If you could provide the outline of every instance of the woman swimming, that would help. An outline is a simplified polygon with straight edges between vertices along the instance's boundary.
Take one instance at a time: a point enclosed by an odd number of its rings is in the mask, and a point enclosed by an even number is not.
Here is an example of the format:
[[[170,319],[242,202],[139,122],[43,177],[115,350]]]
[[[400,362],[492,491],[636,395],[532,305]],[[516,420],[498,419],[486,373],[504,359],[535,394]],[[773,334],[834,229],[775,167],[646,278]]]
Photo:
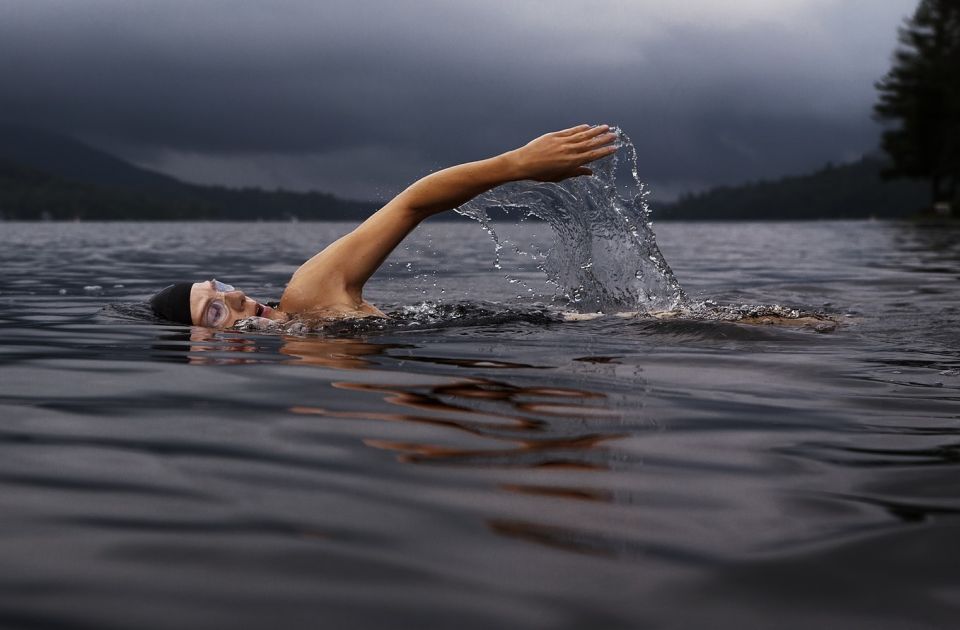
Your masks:
[[[178,323],[216,328],[229,328],[244,318],[257,317],[285,321],[294,316],[324,319],[346,317],[385,316],[380,310],[362,298],[363,286],[388,256],[417,225],[430,216],[452,209],[495,187],[513,181],[526,180],[557,182],[572,177],[593,174],[586,164],[614,153],[617,136],[606,126],[579,125],[568,129],[546,134],[519,148],[488,159],[454,166],[429,175],[417,181],[364,221],[359,227],[334,242],[300,266],[290,279],[276,308],[250,299],[241,291],[215,280],[170,285],[151,298],[150,305],[156,316]]]

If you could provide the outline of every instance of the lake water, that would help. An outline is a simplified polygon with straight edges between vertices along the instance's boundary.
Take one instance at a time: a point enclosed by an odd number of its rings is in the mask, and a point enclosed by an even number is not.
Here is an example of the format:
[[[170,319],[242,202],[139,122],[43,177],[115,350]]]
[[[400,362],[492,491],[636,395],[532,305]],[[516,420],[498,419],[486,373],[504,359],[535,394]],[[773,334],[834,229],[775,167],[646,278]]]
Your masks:
[[[795,224],[657,224],[660,247],[690,299],[732,304],[780,304],[831,314],[843,322],[835,332],[705,321],[604,317],[584,322],[557,322],[552,288],[529,258],[508,255],[495,270],[492,242],[475,223],[424,224],[368,287],[367,299],[408,316],[384,327],[293,335],[201,330],[146,321],[138,304],[170,281],[216,277],[261,298],[276,298],[297,265],[350,226],[338,224],[0,224],[0,626],[7,628],[617,628],[954,628],[960,603],[960,228],[864,222]],[[545,225],[527,222],[512,229],[515,244],[540,239]]]

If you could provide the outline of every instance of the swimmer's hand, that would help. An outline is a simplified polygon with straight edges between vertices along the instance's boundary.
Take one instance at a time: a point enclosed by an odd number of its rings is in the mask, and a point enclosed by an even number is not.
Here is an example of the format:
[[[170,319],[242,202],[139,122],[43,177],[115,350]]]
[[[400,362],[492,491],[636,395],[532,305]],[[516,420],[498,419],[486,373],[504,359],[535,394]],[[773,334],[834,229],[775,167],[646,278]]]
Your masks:
[[[587,175],[591,175],[593,171],[583,165],[614,153],[617,149],[615,143],[617,136],[608,125],[591,126],[585,124],[560,131],[549,133],[539,137],[524,146],[504,155],[512,161],[516,179],[528,179],[544,182],[558,182],[571,177]]]

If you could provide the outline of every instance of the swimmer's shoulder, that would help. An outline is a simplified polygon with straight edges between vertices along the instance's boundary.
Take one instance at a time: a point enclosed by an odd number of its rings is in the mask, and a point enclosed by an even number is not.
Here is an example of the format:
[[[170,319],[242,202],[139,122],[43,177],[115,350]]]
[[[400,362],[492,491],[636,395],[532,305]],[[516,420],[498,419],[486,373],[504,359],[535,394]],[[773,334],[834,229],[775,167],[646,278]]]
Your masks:
[[[340,318],[345,316],[383,315],[380,311],[360,297],[352,294],[334,283],[329,283],[325,286],[311,286],[301,282],[292,281],[285,290],[280,300],[280,310],[289,314],[315,319],[320,318]]]
[[[317,322],[348,319],[374,317],[385,318],[386,316],[382,311],[370,303],[362,300],[358,303],[347,301],[324,304],[293,312],[284,311],[303,320]]]

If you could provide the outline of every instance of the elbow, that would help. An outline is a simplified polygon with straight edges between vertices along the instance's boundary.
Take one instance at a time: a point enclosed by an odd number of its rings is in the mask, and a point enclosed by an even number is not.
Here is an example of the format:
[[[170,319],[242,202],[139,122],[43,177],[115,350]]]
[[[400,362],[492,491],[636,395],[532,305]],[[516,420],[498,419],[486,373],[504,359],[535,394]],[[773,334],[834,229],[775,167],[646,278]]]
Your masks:
[[[414,204],[406,205],[402,208],[406,215],[406,219],[415,225],[435,214],[442,211],[434,205],[427,203]]]
[[[437,189],[429,180],[430,176],[414,183],[395,198],[399,206],[405,209],[412,219],[418,222],[438,213],[451,209],[456,206],[445,192]]]

